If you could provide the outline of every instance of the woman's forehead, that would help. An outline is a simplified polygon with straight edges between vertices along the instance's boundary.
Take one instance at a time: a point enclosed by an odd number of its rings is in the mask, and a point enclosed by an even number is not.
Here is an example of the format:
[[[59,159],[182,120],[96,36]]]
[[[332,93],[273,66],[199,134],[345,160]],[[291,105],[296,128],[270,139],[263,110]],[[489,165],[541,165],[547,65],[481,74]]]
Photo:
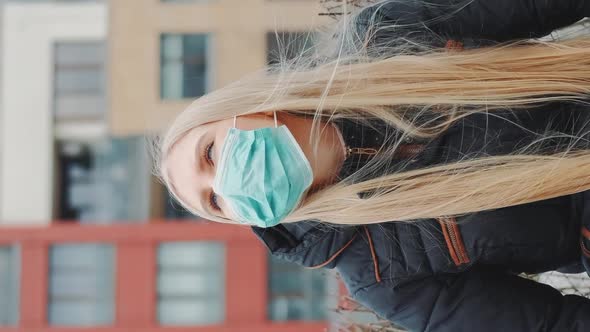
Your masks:
[[[202,125],[194,128],[189,131],[176,142],[172,146],[169,152],[164,159],[165,170],[167,174],[169,185],[174,188],[178,188],[179,179],[187,179],[192,176],[194,176],[195,170],[191,165],[194,165],[197,152],[195,145],[204,131]],[[180,194],[177,190],[176,194]]]

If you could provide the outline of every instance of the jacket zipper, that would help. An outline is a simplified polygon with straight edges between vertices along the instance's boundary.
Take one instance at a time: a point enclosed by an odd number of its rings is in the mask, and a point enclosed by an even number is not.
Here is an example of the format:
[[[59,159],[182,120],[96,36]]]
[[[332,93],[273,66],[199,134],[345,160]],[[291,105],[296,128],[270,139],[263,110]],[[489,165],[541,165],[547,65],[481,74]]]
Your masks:
[[[399,148],[398,152],[398,156],[403,158],[417,155],[419,153],[424,149],[424,145],[416,144],[410,145],[403,145]],[[356,147],[352,148],[347,146],[346,149],[346,157],[348,158],[351,154],[366,155],[373,155],[378,154],[379,150],[372,148],[360,148]]]
[[[461,234],[455,221],[453,217],[452,219],[446,218],[439,218],[438,220],[442,228],[444,237],[446,242],[452,259],[456,266],[459,266],[463,264],[468,264],[470,261],[465,249]]]
[[[404,158],[416,156],[418,154],[423,151],[424,147],[424,145],[418,144],[407,144],[409,145],[404,145],[400,147],[399,156],[400,157]]]
[[[352,148],[351,147],[347,147],[346,149],[347,153],[346,152],[346,157],[350,156],[351,154],[368,155],[374,155],[378,153],[378,150],[374,148],[360,148],[356,147]]]

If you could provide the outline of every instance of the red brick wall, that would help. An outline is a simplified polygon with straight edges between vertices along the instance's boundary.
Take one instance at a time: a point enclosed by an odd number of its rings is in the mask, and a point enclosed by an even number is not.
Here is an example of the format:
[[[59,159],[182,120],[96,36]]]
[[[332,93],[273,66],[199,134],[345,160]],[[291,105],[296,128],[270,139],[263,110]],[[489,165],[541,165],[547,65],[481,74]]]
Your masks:
[[[21,249],[20,322],[18,328],[0,328],[0,332],[79,332],[121,332],[126,331],[153,332],[317,332],[325,330],[326,324],[298,322],[277,323],[267,320],[267,255],[265,249],[247,227],[209,223],[205,224],[197,223],[166,222],[137,225],[123,225],[95,226],[57,223],[45,228],[0,228],[0,245],[19,244]],[[156,250],[158,243],[170,241],[195,241],[199,240],[224,242],[227,251],[226,320],[222,325],[201,327],[159,327],[156,317]],[[50,327],[47,322],[48,252],[51,245],[68,242],[96,242],[112,244],[116,247],[116,318],[113,326],[97,328],[68,328]]]

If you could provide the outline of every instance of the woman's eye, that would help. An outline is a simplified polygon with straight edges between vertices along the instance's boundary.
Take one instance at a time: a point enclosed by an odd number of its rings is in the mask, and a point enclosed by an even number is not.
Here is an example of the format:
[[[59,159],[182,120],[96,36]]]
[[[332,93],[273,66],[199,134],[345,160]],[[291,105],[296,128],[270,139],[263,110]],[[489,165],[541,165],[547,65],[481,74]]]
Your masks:
[[[221,210],[218,204],[217,200],[217,196],[212,190],[210,196],[209,202],[210,201],[211,208],[216,211],[221,211]]]
[[[212,153],[214,142],[211,142],[207,147],[205,153],[206,159],[212,166],[213,164]]]

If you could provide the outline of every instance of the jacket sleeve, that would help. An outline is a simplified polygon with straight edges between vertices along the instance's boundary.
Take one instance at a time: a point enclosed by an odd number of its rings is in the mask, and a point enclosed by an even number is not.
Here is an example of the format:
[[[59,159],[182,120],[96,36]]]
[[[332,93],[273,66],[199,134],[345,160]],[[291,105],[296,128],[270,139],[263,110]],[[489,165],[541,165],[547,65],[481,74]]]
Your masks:
[[[383,22],[394,23],[398,28],[404,37],[416,38],[420,36],[420,32],[437,35],[443,39],[465,39],[488,40],[501,42],[516,39],[543,37],[556,29],[570,25],[585,17],[590,16],[590,1],[581,0],[430,0],[395,0],[371,6],[362,11],[359,17],[359,23],[365,23],[374,16],[376,22]]]
[[[472,270],[461,274],[438,276],[396,285],[393,280],[385,280],[355,292],[355,298],[384,318],[410,331],[439,332],[468,332],[473,331],[488,332],[508,331],[521,332],[577,332],[590,331],[590,299],[574,295],[563,295],[552,287],[513,275],[481,270]]]

